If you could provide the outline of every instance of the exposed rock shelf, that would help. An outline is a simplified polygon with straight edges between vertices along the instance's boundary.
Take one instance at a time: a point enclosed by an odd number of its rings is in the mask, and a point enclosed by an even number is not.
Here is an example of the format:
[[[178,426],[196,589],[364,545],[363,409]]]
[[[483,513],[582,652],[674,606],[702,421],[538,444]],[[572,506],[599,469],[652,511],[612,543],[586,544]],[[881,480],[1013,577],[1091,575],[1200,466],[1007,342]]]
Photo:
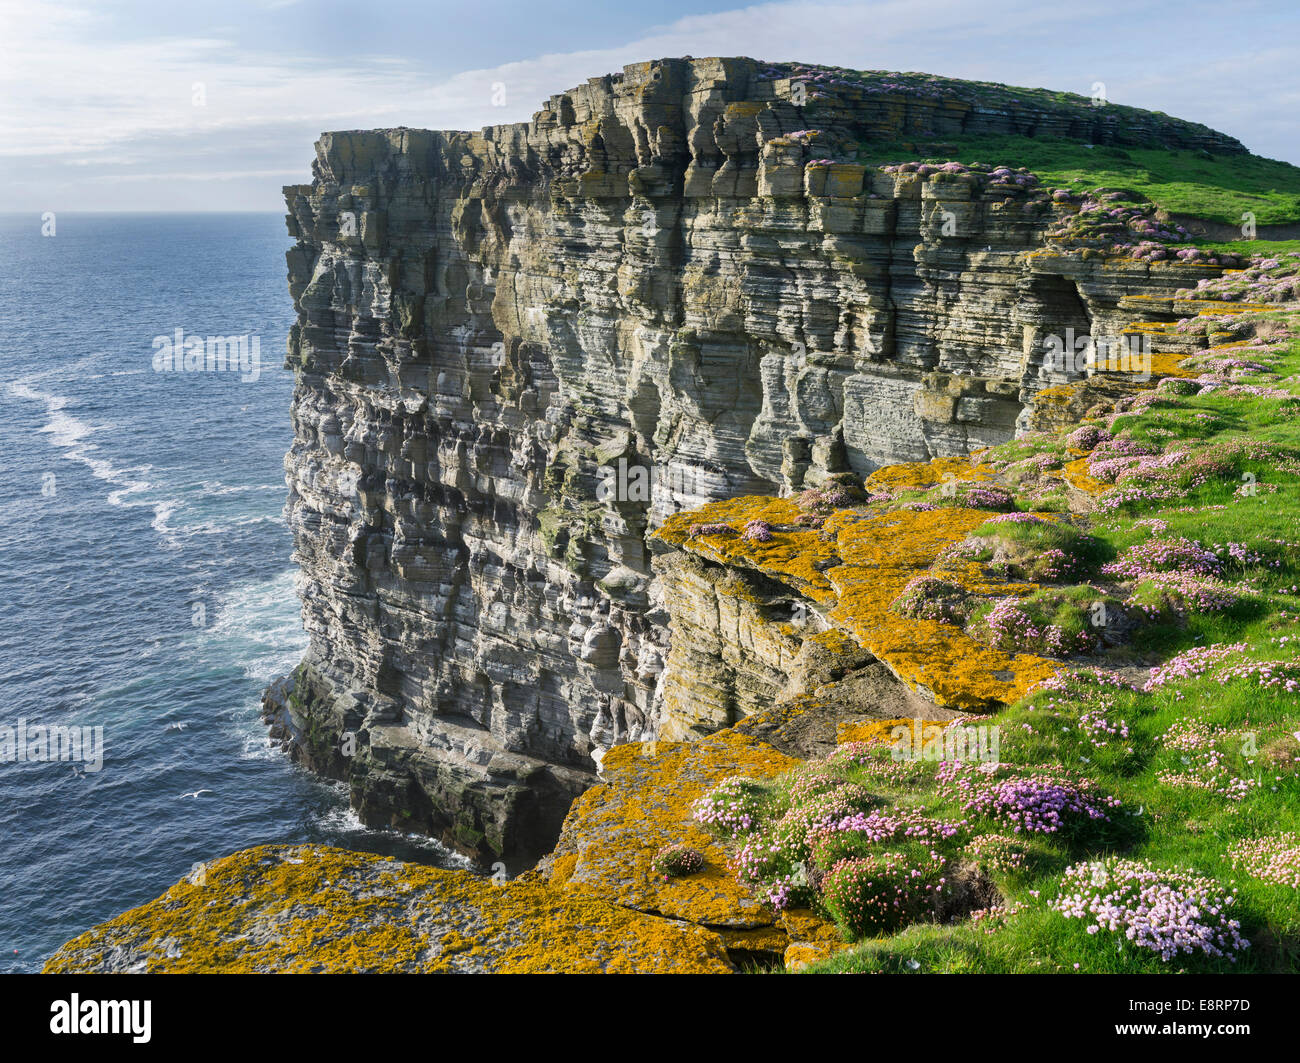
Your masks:
[[[290,289],[298,311],[288,361],[297,373],[287,501],[310,649],[292,684],[266,699],[278,735],[311,767],[345,780],[365,821],[427,831],[476,858],[522,869],[551,848],[570,803],[595,781],[599,756],[619,742],[716,730],[755,712],[773,693],[795,693],[802,639],[782,639],[705,571],[653,566],[649,535],[675,512],[742,495],[772,495],[1004,441],[1035,415],[1037,395],[1071,377],[1042,367],[1043,336],[1067,330],[1115,335],[1138,317],[1168,321],[1172,293],[1220,270],[1063,250],[1046,239],[1059,207],[1016,186],[974,175],[890,173],[853,164],[811,165],[823,152],[916,130],[1020,133],[1242,152],[1240,144],[1211,130],[1148,113],[1051,104],[936,79],[818,84],[802,106],[790,71],[739,58],[641,62],[552,98],[531,122],[468,133],[399,129],[325,134],[318,144],[312,184],[288,187]],[[691,652],[670,645],[667,618],[694,610],[701,639]],[[664,713],[671,690],[693,692],[695,704]],[[1141,293],[1158,299],[1141,315],[1123,301]],[[647,472],[645,489],[603,485]]]

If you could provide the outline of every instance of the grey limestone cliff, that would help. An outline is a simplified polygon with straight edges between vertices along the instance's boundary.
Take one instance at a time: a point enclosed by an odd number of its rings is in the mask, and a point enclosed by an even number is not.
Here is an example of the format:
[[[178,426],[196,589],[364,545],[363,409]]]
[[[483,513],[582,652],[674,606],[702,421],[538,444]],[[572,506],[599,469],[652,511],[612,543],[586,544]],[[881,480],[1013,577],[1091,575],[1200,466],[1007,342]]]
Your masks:
[[[785,70],[742,58],[644,62],[552,98],[531,122],[468,133],[398,129],[325,134],[318,143],[311,185],[287,187],[290,290],[298,312],[288,351],[296,375],[287,500],[310,650],[291,681],[267,693],[274,730],[311,767],[346,780],[365,820],[427,831],[482,860],[522,867],[550,848],[571,800],[593,781],[603,749],[673,730],[662,699],[671,633],[667,606],[709,580],[666,588],[646,535],[673,511],[744,493],[776,494],[1011,439],[1042,389],[1065,378],[1041,365],[1045,333],[1119,331],[1136,316],[1124,298],[1188,285],[1186,271],[1056,249],[1045,238],[1060,208],[1045,193],[983,175],[894,173],[855,163],[818,164],[876,136],[983,131],[1243,150],[1231,139],[1169,118],[1104,115],[865,80],[806,87]],[[786,665],[761,645],[729,652],[720,644],[689,656],[732,719],[780,686]],[[695,628],[725,622],[718,608],[698,595]]]

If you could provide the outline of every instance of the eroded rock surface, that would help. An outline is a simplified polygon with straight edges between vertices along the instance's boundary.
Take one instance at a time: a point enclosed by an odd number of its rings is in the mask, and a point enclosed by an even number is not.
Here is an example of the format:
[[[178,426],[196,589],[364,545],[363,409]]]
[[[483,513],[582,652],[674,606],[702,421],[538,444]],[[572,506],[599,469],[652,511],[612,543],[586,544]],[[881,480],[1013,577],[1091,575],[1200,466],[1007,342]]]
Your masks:
[[[46,973],[396,973],[726,973],[733,969],[720,936],[690,924],[643,915],[576,890],[556,890],[536,881],[498,882],[468,872],[439,870],[372,855],[318,846],[265,846],[240,852],[213,862],[175,885],[159,899],[125,913],[64,945],[46,965]]]
[[[1031,419],[1039,392],[1070,377],[1042,366],[1045,334],[1116,334],[1136,317],[1122,302],[1136,292],[1167,296],[1218,269],[1112,259],[1046,244],[1060,206],[1027,188],[974,175],[896,173],[817,161],[866,140],[919,132],[1008,132],[1243,151],[1232,139],[1158,115],[1038,109],[1009,97],[989,103],[952,83],[896,88],[826,83],[806,98],[782,71],[744,58],[643,62],[551,98],[531,122],[468,133],[399,129],[325,134],[318,144],[312,184],[289,187],[289,286],[298,311],[288,358],[297,373],[287,500],[310,648],[292,686],[267,696],[275,731],[309,765],[347,781],[366,821],[426,831],[485,862],[503,858],[515,872],[548,850],[573,799],[594,782],[600,755],[623,741],[704,734],[743,718],[792,682],[803,639],[755,622],[773,596],[754,605],[680,558],[653,565],[649,534],[675,512],[733,496],[780,493],[1002,441]],[[691,645],[670,646],[669,612],[693,627]]]

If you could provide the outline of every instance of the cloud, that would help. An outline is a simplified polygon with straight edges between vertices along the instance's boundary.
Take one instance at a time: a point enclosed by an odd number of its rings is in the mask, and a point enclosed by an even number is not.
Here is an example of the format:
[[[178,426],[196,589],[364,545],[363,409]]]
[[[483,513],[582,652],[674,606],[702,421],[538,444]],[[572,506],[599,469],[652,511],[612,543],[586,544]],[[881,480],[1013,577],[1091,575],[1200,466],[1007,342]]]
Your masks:
[[[576,49],[434,79],[418,56],[295,55],[279,40],[253,52],[215,33],[123,38],[110,13],[44,0],[21,4],[0,0],[0,35],[5,51],[0,93],[9,103],[0,113],[0,195],[16,209],[277,208],[279,179],[306,180],[314,138],[323,130],[399,125],[467,129],[530,118],[547,97],[634,61],[678,55],[745,55],[774,60],[797,59],[872,69],[901,69],[1089,93],[1095,80],[1105,82],[1110,100],[1157,109],[1224,129],[1260,153],[1300,162],[1295,126],[1300,78],[1287,49],[1266,44],[1286,37],[1269,20],[1286,20],[1266,5],[1252,5],[1251,32],[1229,37],[1214,27],[1224,18],[1221,6],[1153,0],[1038,6],[1026,11],[1020,0],[889,0],[879,3],[780,2],[683,17],[617,47]],[[521,7],[516,33],[524,35],[537,9]],[[494,84],[505,86],[505,106],[493,105]],[[301,4],[299,18],[310,19],[314,9]],[[1103,31],[1084,33],[1083,19]]]

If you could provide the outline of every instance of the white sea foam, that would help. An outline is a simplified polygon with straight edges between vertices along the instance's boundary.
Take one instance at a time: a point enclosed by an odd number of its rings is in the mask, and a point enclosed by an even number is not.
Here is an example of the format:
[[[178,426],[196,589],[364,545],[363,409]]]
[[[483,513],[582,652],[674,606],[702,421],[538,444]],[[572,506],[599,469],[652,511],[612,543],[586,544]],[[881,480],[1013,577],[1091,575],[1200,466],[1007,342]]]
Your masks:
[[[257,492],[266,492],[273,491],[282,492],[286,490],[284,482],[268,484],[228,485],[220,481],[204,480],[199,483],[203,497],[216,497]]]
[[[114,425],[91,425],[66,411],[68,398],[38,391],[22,382],[8,384],[7,389],[15,397],[43,403],[46,408],[47,422],[37,433],[49,436],[52,446],[65,451],[64,457],[82,464],[97,478],[115,487],[107,496],[108,505],[124,508],[145,507],[154,509],[153,528],[163,533],[167,519],[181,503],[173,499],[130,501],[130,496],[152,490],[154,486],[146,477],[153,467],[147,465],[123,469],[94,453],[100,448],[95,444],[86,442],[87,438],[97,432],[110,430]]]
[[[239,528],[262,524],[281,524],[281,517],[262,514],[247,516],[224,520],[210,520],[184,525],[177,533],[187,539],[193,536],[211,534],[224,534]]]
[[[268,580],[242,583],[225,592],[218,600],[214,622],[205,634],[208,638],[233,643],[246,676],[261,683],[268,682],[293,670],[306,648],[308,639],[300,624],[298,599],[295,590],[296,570],[288,570]]]
[[[436,839],[426,835],[389,829],[367,827],[352,808],[346,803],[348,796],[347,788],[341,784],[334,784],[329,788],[337,790],[342,803],[311,816],[313,824],[324,833],[349,835],[354,834],[385,837],[400,840],[412,846],[438,854],[444,864],[472,870],[475,865],[470,859],[450,849]]]

